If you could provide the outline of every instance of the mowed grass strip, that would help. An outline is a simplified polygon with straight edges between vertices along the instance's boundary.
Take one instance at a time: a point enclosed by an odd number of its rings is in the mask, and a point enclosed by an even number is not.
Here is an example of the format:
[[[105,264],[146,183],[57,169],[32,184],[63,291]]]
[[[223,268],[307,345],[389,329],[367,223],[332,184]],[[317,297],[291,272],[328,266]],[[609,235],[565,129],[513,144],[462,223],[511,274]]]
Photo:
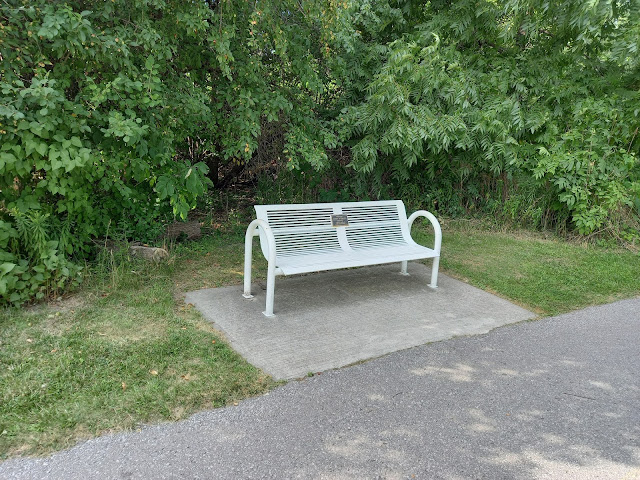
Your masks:
[[[228,405],[240,399],[266,392],[276,384],[272,379],[249,364],[229,347],[197,312],[180,301],[176,283],[184,282],[191,287],[237,283],[237,244],[221,238],[207,240],[190,248],[180,247],[172,264],[155,266],[139,263],[129,264],[100,279],[93,279],[75,296],[58,304],[0,312],[0,457],[49,453],[102,433],[134,428],[145,423],[180,419],[198,410]],[[188,267],[191,263],[209,267],[199,272]],[[207,253],[200,250],[201,245],[207,245]]]
[[[489,291],[542,315],[555,315],[585,307],[640,295],[640,255],[624,249],[612,249],[575,243],[526,231],[505,232],[488,230],[455,222],[446,222],[443,227],[443,243],[440,264],[444,272],[480,288]],[[413,232],[420,243],[429,246],[432,237],[423,226]]]

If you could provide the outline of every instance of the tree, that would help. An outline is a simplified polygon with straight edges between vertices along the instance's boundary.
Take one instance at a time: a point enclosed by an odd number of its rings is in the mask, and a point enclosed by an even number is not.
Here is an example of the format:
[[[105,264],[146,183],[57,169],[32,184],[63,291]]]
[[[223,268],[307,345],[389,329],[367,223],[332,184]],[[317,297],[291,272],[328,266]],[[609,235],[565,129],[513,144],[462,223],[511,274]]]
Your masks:
[[[33,295],[42,296],[73,278],[68,259],[91,254],[91,239],[115,232],[141,240],[154,239],[163,220],[173,216],[184,218],[212,182],[208,177],[210,166],[218,162],[244,164],[251,158],[264,127],[277,122],[283,128],[284,150],[293,166],[303,160],[319,166],[326,158],[323,145],[336,142],[325,122],[316,112],[328,78],[323,62],[331,48],[326,44],[334,10],[329,1],[184,2],[177,0],[73,0],[52,2],[44,0],[14,0],[0,5],[0,133],[3,139],[0,148],[0,295],[6,300],[19,303]],[[181,153],[190,139],[196,138],[210,152],[205,161],[195,162]]]
[[[340,120],[344,139],[353,145],[353,168],[371,173],[392,170],[399,184],[417,178],[441,189],[443,196],[455,191],[479,203],[499,187],[506,200],[507,189],[522,183],[534,186],[533,203],[546,199],[546,208],[571,217],[578,232],[587,234],[604,227],[614,214],[634,205],[640,190],[638,126],[638,5],[637,1],[551,2],[530,0],[494,1],[463,0],[420,2],[409,1],[353,2],[353,39],[344,48],[344,61],[350,64],[344,83],[353,89]],[[540,208],[534,213],[540,220],[544,212]]]

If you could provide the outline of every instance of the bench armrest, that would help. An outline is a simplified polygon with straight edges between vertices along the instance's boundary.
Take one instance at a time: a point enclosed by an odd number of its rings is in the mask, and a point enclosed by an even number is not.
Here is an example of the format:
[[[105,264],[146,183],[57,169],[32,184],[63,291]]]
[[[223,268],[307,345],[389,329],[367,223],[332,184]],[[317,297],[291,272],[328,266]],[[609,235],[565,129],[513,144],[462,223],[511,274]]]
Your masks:
[[[245,237],[245,257],[250,256],[251,252],[252,239],[258,232],[258,228],[262,229],[265,234],[267,241],[268,253],[267,260],[275,265],[276,253],[276,245],[275,238],[271,229],[266,221],[259,219],[255,219],[249,224]]]
[[[442,236],[441,228],[439,223],[435,216],[429,212],[425,210],[420,210],[415,212],[409,217],[407,221],[409,231],[410,233],[413,222],[419,217],[424,217],[428,219],[431,223],[434,229],[435,237],[434,246],[433,250],[439,255],[440,255]]]

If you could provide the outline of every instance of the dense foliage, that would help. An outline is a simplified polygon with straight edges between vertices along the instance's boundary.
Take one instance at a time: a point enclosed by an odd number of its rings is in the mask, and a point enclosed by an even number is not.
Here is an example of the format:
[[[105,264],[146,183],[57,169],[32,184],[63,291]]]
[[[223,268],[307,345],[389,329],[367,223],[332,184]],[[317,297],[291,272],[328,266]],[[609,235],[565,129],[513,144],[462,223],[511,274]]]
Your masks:
[[[272,187],[293,177],[314,189],[320,200],[394,196],[450,215],[478,211],[515,217],[536,226],[566,225],[585,235],[605,229],[627,239],[637,239],[640,209],[639,70],[640,9],[639,0],[501,0],[418,1],[400,0],[277,0],[184,2],[177,0],[11,0],[0,3],[0,299],[13,303],[50,294],[78,278],[80,270],[73,262],[91,256],[94,239],[115,235],[145,241],[157,239],[164,222],[185,217],[209,188],[226,188],[243,171],[262,178],[261,189],[283,192]]]
[[[64,286],[77,269],[68,260],[89,255],[92,239],[116,234],[139,240],[153,240],[161,230],[162,221],[173,217],[184,218],[208,186],[217,183],[220,165],[243,165],[252,157],[264,125],[283,124],[282,147],[289,155],[318,165],[326,160],[325,143],[335,142],[312,113],[316,98],[324,92],[321,65],[328,49],[321,48],[327,25],[332,21],[329,6],[322,2],[276,1],[257,2],[153,0],[12,1],[0,3],[0,192],[0,298],[17,303],[34,296],[41,297]]]
[[[359,2],[354,14],[354,30],[345,61],[359,65],[348,78],[358,94],[340,119],[352,147],[354,167],[381,175],[391,170],[408,195],[424,195],[440,204],[454,197],[449,206],[485,206],[498,193],[503,206],[539,225],[547,215],[568,219],[581,234],[588,234],[614,223],[621,229],[624,216],[640,207],[640,141],[638,134],[640,102],[638,58],[639,6],[635,1],[554,2],[515,0],[505,2],[462,0],[456,2],[434,1],[415,9],[410,2],[381,1]]]

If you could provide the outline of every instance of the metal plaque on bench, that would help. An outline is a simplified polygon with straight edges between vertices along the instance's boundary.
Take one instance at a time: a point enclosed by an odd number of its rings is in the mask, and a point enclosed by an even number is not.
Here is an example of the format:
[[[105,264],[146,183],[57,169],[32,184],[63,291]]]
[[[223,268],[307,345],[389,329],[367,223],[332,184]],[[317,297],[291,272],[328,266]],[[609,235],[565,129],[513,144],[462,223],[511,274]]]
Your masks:
[[[335,227],[345,227],[349,226],[347,214],[332,214],[331,217],[332,226]]]

